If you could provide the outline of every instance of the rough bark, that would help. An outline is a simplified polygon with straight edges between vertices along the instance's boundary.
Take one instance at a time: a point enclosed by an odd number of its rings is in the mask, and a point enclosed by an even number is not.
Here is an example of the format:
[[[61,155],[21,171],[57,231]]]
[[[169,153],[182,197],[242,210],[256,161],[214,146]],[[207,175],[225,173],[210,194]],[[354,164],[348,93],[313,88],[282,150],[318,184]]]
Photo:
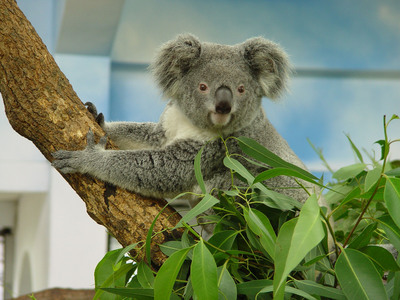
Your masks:
[[[51,152],[61,149],[76,150],[85,148],[86,143],[86,134],[91,127],[97,139],[105,133],[96,123],[76,94],[65,76],[60,70],[52,57],[30,23],[20,10],[14,0],[0,0],[0,91],[4,101],[6,113],[10,123],[17,132],[33,142],[48,160],[52,160]],[[122,189],[110,186],[91,177],[79,174],[63,176],[86,204],[88,214],[98,223],[106,227],[117,239],[124,246],[136,242],[145,240],[150,225],[165,204],[165,200],[144,198],[140,196]],[[167,207],[161,214],[155,227],[156,232],[175,226],[181,217],[171,208]],[[162,243],[170,238],[170,232],[166,231],[156,237],[152,247],[152,260],[154,264],[159,266],[166,259],[154,243]],[[117,149],[110,141],[108,148]]]

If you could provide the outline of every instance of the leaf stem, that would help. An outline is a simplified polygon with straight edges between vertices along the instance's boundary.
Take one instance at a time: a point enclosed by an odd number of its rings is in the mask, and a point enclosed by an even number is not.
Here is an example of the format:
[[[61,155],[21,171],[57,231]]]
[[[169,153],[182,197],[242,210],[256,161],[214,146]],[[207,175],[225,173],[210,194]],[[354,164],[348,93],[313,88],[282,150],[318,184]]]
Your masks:
[[[388,142],[387,129],[386,116],[385,114],[383,118],[384,128],[384,134],[385,138],[384,153],[382,168],[381,174],[378,180],[375,188],[373,193],[364,207],[361,213],[352,229],[348,235],[343,245],[343,248],[345,248],[349,241],[355,230],[358,226],[372,201],[374,198],[380,187],[380,183],[383,177],[384,172],[386,165],[389,152],[390,143]]]

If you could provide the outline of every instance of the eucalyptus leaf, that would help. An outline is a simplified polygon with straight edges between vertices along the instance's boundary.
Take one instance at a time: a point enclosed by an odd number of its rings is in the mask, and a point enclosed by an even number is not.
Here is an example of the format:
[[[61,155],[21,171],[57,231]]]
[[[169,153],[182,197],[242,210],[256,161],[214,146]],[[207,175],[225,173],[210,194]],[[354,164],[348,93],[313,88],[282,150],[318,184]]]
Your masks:
[[[282,167],[297,171],[297,172],[302,174],[307,177],[315,180],[319,179],[313,175],[305,170],[299,167],[284,160],[255,141],[249,138],[245,137],[239,137],[238,139],[239,145],[243,152],[252,157],[270,166],[275,167]]]
[[[302,290],[308,293],[308,294],[321,296],[330,299],[345,300],[347,299],[344,294],[340,289],[329,287],[322,285],[310,280],[295,280],[294,282],[297,288]]]
[[[206,194],[201,201],[186,214],[179,222],[176,226],[175,228],[182,226],[183,222],[187,223],[194,218],[199,215],[203,213],[212,207],[220,201],[213,196],[209,194]]]
[[[204,149],[204,145],[199,151],[195,157],[194,164],[194,170],[196,179],[199,186],[203,194],[206,194],[206,189],[204,181],[201,170],[201,156]]]
[[[384,193],[384,199],[389,213],[395,223],[399,228],[400,226],[400,178],[396,178],[388,177],[386,181]]]
[[[391,176],[397,177],[400,176],[400,167],[393,169],[386,172],[385,173],[386,175]]]
[[[324,188],[324,186],[314,179],[315,176],[311,177],[307,176],[302,173],[301,173],[296,170],[289,169],[289,168],[278,167],[276,168],[275,168],[264,171],[255,177],[257,178],[254,179],[254,183],[261,182],[277,176],[284,176],[295,177],[319,186]]]
[[[245,208],[243,211],[246,220],[251,231],[253,231],[258,237],[262,246],[267,252],[271,257],[273,260],[275,256],[275,249],[276,235],[268,218],[264,214],[257,210],[250,208]]]
[[[191,268],[191,277],[194,294],[200,299],[218,299],[218,287],[217,272],[217,268],[216,264],[212,255],[201,238],[198,244],[194,247]]]
[[[304,291],[288,286],[285,286],[284,292],[287,294],[295,294],[302,297],[304,299],[313,300],[317,300],[316,298],[310,295]],[[265,293],[269,293],[273,291],[273,287],[272,286],[268,286],[259,291],[260,292],[256,295],[256,299],[260,297],[257,297],[261,294]],[[276,296],[274,296],[274,299],[276,299]]]
[[[352,140],[348,134],[346,134],[346,136],[349,141],[352,148],[358,159],[361,163],[364,163],[364,161],[360,151],[359,150],[353,142]]]
[[[342,180],[346,180],[350,178],[354,177],[364,170],[365,169],[367,165],[363,163],[358,163],[351,165],[340,168],[340,169],[333,173],[332,178],[336,179],[340,181]]]
[[[377,167],[367,172],[366,178],[365,179],[364,188],[365,192],[369,191],[377,182],[379,179],[381,175],[381,167]]]
[[[155,299],[162,300],[169,300],[171,295],[174,284],[180,269],[182,265],[185,260],[187,255],[191,248],[185,248],[187,249],[182,249],[172,254],[164,263],[159,270],[155,278],[154,285],[154,295]]]
[[[117,295],[123,296],[140,300],[147,300],[154,299],[154,290],[152,289],[138,288],[118,287],[120,288],[103,288],[101,289],[109,293],[111,293]],[[111,299],[115,299],[114,295],[113,298]]]
[[[391,244],[396,248],[399,253],[400,251],[400,228],[396,226],[395,222],[393,221],[391,217],[386,215],[378,219],[379,223],[379,225],[385,232]]]
[[[226,265],[223,265],[217,269],[219,294],[219,299],[224,300],[237,300],[237,290],[235,282],[226,267]]]
[[[284,287],[286,278],[293,269],[297,266],[310,250],[314,248],[324,238],[325,234],[320,217],[320,210],[316,195],[313,193],[305,203],[302,208],[297,222],[289,221],[284,224],[281,228],[276,242],[275,259],[274,295],[278,299],[282,299],[283,295],[282,287]]]
[[[253,185],[253,187],[258,189],[266,196],[273,201],[267,201],[263,203],[273,208],[285,210],[289,210],[296,206],[298,208],[302,206],[299,202],[290,197],[280,193],[270,190],[260,182],[258,182]],[[255,177],[238,161],[230,157],[225,157],[224,161],[224,165],[229,168],[238,173],[241,177],[245,178],[249,185],[253,184]]]
[[[114,300],[114,296],[108,293],[104,294],[104,291],[99,288],[121,286],[125,286],[125,274],[130,270],[137,267],[131,264],[127,264],[124,262],[120,265],[118,269],[115,269],[115,263],[120,254],[123,249],[116,249],[105,254],[103,258],[97,265],[94,272],[95,278],[95,288],[96,290],[95,297],[101,297],[106,300],[110,299]]]
[[[380,160],[383,160],[387,155],[389,150],[389,146],[387,142],[384,140],[379,140],[375,142],[375,143],[380,145],[381,147],[381,155]]]
[[[371,261],[362,253],[353,249],[343,249],[341,254],[338,259],[335,266],[335,271],[342,290],[348,299],[354,299],[361,300],[366,299],[373,300],[388,299],[381,277]]]
[[[231,250],[234,242],[238,233],[237,231],[231,230],[227,230],[216,233],[208,240],[208,243],[213,245],[218,248],[224,250]],[[218,250],[210,246],[208,247],[211,253],[214,254],[218,252]]]
[[[369,257],[370,260],[378,266],[381,270],[386,271],[400,271],[400,267],[399,266],[396,262],[393,256],[389,251],[382,247],[378,246],[374,246],[370,245],[372,246],[367,246],[359,250]]]
[[[159,245],[160,249],[165,255],[170,256],[174,253],[182,249],[183,249],[182,243],[179,241],[168,241],[164,243]]]
[[[143,261],[142,261],[138,263],[137,270],[137,274],[138,280],[141,286],[144,288],[152,289],[153,287],[154,281],[154,277],[153,273],[148,265]]]
[[[372,237],[373,232],[376,230],[378,223],[377,225],[377,221],[366,226],[363,230],[360,235],[355,238],[348,246],[348,248],[358,249],[364,247],[368,245]]]
[[[259,280],[255,280],[239,283],[237,285],[237,290],[238,294],[252,296],[252,295],[256,295],[259,291],[268,286],[272,286],[273,282],[272,280],[266,279],[261,279]]]
[[[296,217],[296,219],[292,219],[284,223],[281,227],[277,237],[276,244],[275,253],[276,257],[275,262],[275,273],[274,277],[273,284],[274,299],[283,299],[284,295],[284,290],[286,283],[286,279],[291,270],[291,266],[287,267],[289,258],[289,251],[291,247],[292,239],[295,227],[298,220]]]

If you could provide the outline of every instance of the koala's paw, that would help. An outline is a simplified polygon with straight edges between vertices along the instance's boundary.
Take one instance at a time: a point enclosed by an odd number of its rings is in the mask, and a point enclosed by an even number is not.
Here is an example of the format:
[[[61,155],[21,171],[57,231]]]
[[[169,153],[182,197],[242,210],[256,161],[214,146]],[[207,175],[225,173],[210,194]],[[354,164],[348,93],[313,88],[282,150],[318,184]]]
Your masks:
[[[87,108],[87,109],[92,115],[95,119],[98,124],[103,128],[104,128],[104,115],[101,113],[98,114],[96,106],[91,102],[87,102],[84,104]]]
[[[95,154],[103,150],[104,150],[107,142],[107,137],[103,136],[97,145],[94,140],[94,134],[90,128],[87,137],[87,145],[84,150],[76,151],[60,150],[51,154],[54,158],[52,165],[61,172],[66,174],[71,173],[84,173],[90,171],[93,162],[96,162]]]

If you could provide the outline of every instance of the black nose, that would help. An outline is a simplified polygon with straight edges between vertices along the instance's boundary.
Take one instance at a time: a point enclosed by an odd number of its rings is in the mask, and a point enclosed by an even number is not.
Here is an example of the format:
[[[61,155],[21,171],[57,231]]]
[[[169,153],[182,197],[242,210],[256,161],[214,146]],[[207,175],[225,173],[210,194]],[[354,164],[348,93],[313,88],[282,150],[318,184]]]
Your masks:
[[[217,90],[215,94],[216,102],[215,108],[216,112],[216,113],[223,114],[228,114],[231,112],[232,106],[232,93],[231,91],[228,87],[222,86],[217,89]]]

